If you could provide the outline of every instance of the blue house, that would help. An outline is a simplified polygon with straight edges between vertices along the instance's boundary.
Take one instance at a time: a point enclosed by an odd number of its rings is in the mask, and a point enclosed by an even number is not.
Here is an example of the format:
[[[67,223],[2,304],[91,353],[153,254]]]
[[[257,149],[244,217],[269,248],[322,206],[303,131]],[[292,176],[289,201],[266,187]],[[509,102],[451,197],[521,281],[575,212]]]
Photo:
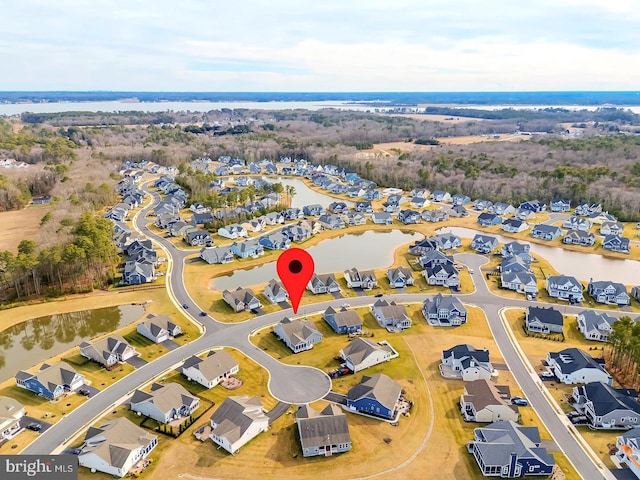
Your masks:
[[[363,376],[361,382],[350,389],[347,395],[347,408],[352,411],[374,416],[390,419],[394,418],[396,405],[401,396],[402,388],[400,385],[384,374],[376,374],[372,376]]]
[[[519,208],[530,211],[536,213],[542,212],[546,210],[546,204],[543,203],[538,200],[533,200],[531,201],[527,201],[520,204]]]
[[[343,308],[338,311],[329,306],[323,315],[324,319],[337,334],[341,334],[354,333],[362,329],[362,320],[356,311]]]
[[[482,226],[489,226],[498,225],[502,223],[502,218],[497,215],[490,213],[482,213],[478,215],[477,222]]]
[[[454,194],[451,198],[451,203],[454,205],[464,205],[471,202],[471,198],[463,194]]]
[[[291,244],[291,239],[281,231],[277,231],[279,232],[274,232],[260,238],[259,242],[264,248],[272,250],[285,250],[289,248]]]
[[[15,376],[17,386],[33,392],[50,400],[56,399],[67,391],[73,391],[81,387],[84,383],[84,376],[76,372],[71,366],[62,361],[51,365],[44,363],[36,374],[32,374],[24,371],[19,371]]]

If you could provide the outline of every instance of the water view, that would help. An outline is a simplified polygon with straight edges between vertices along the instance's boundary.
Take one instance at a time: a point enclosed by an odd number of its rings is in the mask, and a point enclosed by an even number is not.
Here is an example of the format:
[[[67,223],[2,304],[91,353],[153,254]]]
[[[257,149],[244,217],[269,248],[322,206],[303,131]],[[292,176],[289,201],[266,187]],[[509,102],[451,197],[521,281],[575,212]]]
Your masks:
[[[316,191],[308,187],[302,180],[274,177],[262,177],[269,183],[281,183],[284,187],[291,186],[295,188],[295,194],[292,199],[292,207],[301,208],[306,205],[315,204],[319,204],[326,207],[333,202],[340,201],[344,202],[350,207],[354,206],[353,202],[335,198],[325,194]]]
[[[28,369],[55,355],[62,353],[77,345],[98,335],[116,330],[141,318],[145,311],[142,305],[124,305],[117,307],[111,307],[45,316],[26,321],[8,328],[0,332],[0,382],[10,378],[20,370]]]
[[[314,257],[316,273],[340,272],[353,267],[361,269],[376,269],[388,267],[393,263],[393,256],[396,249],[401,245],[413,242],[422,237],[422,235],[414,232],[404,232],[399,229],[386,232],[370,231],[359,234],[346,234],[340,237],[326,240],[306,250]],[[267,282],[273,278],[277,278],[276,263],[272,262],[249,270],[238,270],[227,276],[218,277],[211,280],[211,287],[218,290],[233,289]]]
[[[530,250],[546,260],[559,272],[566,275],[575,276],[578,280],[587,281],[592,278],[596,280],[607,280],[620,282],[626,285],[637,285],[640,281],[639,273],[640,269],[640,262],[633,260],[612,258],[592,253],[584,253],[566,250],[558,247],[551,247],[535,243],[527,242],[531,245]],[[482,231],[461,227],[444,227],[437,232],[450,232],[465,238],[472,238],[478,233],[487,233]],[[488,233],[487,234],[497,238],[499,242],[504,243],[514,241],[514,239]]]

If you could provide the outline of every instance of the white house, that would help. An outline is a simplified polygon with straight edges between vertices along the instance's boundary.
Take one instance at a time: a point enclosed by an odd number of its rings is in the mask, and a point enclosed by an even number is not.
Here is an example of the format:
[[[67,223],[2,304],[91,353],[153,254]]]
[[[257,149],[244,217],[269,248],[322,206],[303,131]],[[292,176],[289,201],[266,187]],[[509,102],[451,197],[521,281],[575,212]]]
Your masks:
[[[13,437],[23,429],[19,421],[25,414],[25,410],[24,406],[12,398],[8,397],[0,396],[0,443]]]
[[[490,379],[494,374],[494,369],[489,359],[489,351],[486,349],[477,349],[470,345],[466,344],[460,344],[442,352],[442,366],[451,369],[453,373],[458,375],[465,381],[471,381],[481,379]]]
[[[347,346],[340,350],[339,355],[344,361],[348,369],[355,373],[366,369],[370,367],[390,360],[400,355],[385,341],[377,343],[365,338],[357,337],[349,343]]]
[[[611,385],[613,380],[611,376],[607,373],[602,364],[581,349],[575,348],[568,348],[558,352],[548,352],[546,360],[549,368],[562,383],[569,384],[601,382]]]
[[[238,452],[240,448],[260,433],[268,431],[269,420],[260,401],[259,397],[244,395],[242,396],[230,396],[226,398],[210,418],[210,422],[212,431],[210,435],[212,441],[233,455]]]
[[[264,295],[273,303],[279,303],[288,301],[289,298],[288,293],[280,281],[273,279],[265,286]]]
[[[308,320],[291,320],[286,317],[274,326],[274,334],[289,347],[295,354],[313,348],[313,345],[322,342],[322,334],[316,328],[314,323]]]
[[[175,324],[168,315],[161,315],[157,316],[151,316],[142,322],[138,323],[137,328],[138,333],[156,343],[160,343],[173,337],[175,337],[181,334],[181,327]]]
[[[617,319],[603,312],[599,313],[593,310],[585,310],[577,314],[577,320],[578,330],[584,335],[585,339],[606,342],[612,330],[612,325]]]
[[[203,359],[196,356],[193,356],[184,361],[182,368],[182,374],[190,380],[198,383],[207,388],[211,388],[219,384],[224,379],[230,377],[239,372],[239,364],[229,353],[224,350],[209,351],[208,355]]]
[[[190,394],[183,386],[177,383],[158,384],[154,383],[151,387],[151,392],[146,392],[139,390],[135,391],[130,401],[130,406],[131,410],[152,418],[161,423],[168,423],[174,420],[190,416],[199,407],[199,398]]]

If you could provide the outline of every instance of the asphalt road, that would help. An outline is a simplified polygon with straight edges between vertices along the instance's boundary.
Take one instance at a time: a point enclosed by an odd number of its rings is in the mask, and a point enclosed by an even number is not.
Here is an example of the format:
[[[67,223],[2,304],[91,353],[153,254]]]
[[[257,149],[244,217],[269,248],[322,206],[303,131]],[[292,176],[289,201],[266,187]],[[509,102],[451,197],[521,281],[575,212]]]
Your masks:
[[[290,404],[301,404],[323,398],[331,389],[331,380],[324,372],[310,367],[285,365],[250,343],[249,337],[254,331],[277,322],[293,313],[291,309],[260,316],[244,322],[231,324],[218,322],[210,317],[193,317],[202,310],[187,293],[183,280],[185,259],[195,253],[178,249],[165,239],[150,232],[146,226],[145,214],[161,199],[156,193],[150,192],[154,201],[136,217],[135,224],[140,231],[162,245],[167,252],[172,271],[167,276],[176,305],[188,304],[183,313],[203,326],[204,334],[199,338],[139,368],[124,378],[92,397],[42,434],[24,450],[22,454],[50,453],[58,451],[63,440],[71,437],[91,423],[104,412],[120,404],[137,388],[166,371],[178,367],[186,358],[214,347],[226,346],[238,349],[268,370],[270,376],[268,387],[273,396],[282,402]],[[479,306],[485,311],[492,333],[505,361],[528,399],[561,449],[584,479],[614,478],[608,470],[599,467],[581,446],[574,428],[561,412],[556,412],[543,393],[542,383],[519,354],[500,316],[500,311],[506,307],[524,307],[538,303],[500,297],[490,293],[480,267],[488,261],[484,256],[469,254],[458,254],[455,259],[474,270],[472,277],[477,290],[473,294],[459,295],[467,303]],[[345,302],[342,298],[309,305],[301,305],[298,314],[302,316],[324,311],[328,306],[338,307]],[[427,296],[423,294],[404,294],[384,295],[384,298],[401,303],[422,302]],[[351,307],[369,306],[377,299],[366,296],[349,298]],[[563,313],[577,313],[585,308],[581,306],[566,306]]]

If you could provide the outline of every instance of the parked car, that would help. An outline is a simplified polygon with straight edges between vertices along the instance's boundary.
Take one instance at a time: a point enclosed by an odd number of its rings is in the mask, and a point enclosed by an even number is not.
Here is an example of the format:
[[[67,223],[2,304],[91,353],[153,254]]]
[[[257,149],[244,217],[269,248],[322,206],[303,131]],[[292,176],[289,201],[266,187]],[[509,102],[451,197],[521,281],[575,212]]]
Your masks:
[[[346,308],[350,307],[350,304],[349,303],[345,303],[341,305],[341,307]]]
[[[89,390],[85,388],[82,388],[78,390],[78,393],[84,396],[88,396],[90,395],[90,391]]]
[[[375,298],[379,298],[383,296],[383,294],[381,293],[379,293],[375,295]]]
[[[549,371],[545,371],[540,373],[540,377],[543,379],[551,379],[555,378],[555,374]]]
[[[188,309],[189,308],[188,304],[184,303],[183,302],[182,306],[184,309]]]
[[[513,404],[519,406],[528,406],[529,404],[528,400],[527,400],[524,398],[515,396],[511,398],[512,405]]]
[[[40,423],[32,422],[26,426],[27,429],[32,430],[38,432],[42,429],[42,425]]]

